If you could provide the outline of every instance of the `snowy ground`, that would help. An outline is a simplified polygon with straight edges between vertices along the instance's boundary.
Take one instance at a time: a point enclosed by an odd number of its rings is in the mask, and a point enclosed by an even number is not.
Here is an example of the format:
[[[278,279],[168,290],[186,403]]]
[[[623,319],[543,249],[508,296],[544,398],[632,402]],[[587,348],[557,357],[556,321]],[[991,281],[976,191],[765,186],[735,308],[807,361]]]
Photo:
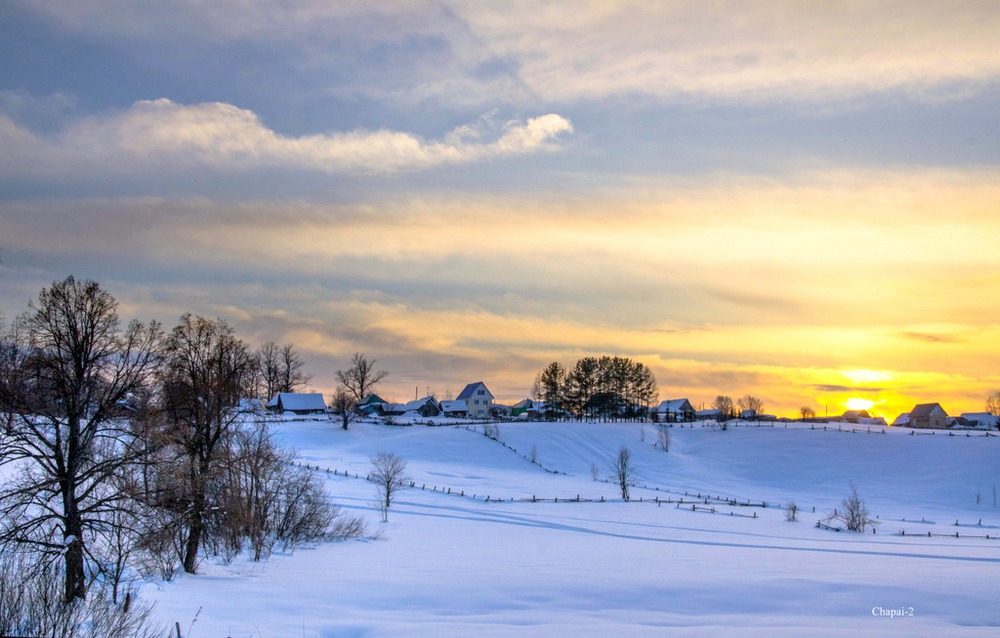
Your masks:
[[[345,433],[333,422],[289,421],[277,425],[280,440],[297,449],[302,462],[321,468],[334,499],[345,511],[365,517],[381,539],[323,544],[255,563],[239,558],[231,564],[203,563],[201,574],[147,585],[142,592],[166,622],[179,622],[185,637],[483,636],[832,635],[998,635],[1000,608],[995,601],[1000,564],[1000,512],[993,489],[1000,489],[1000,437],[912,435],[908,429],[862,428],[856,433],[793,424],[771,428],[739,427],[723,432],[711,427],[672,427],[670,453],[655,449],[656,429],[649,424],[501,424],[500,444],[466,428],[357,424]],[[364,480],[372,454],[385,449],[404,458],[416,487],[402,492],[383,525],[373,505],[374,486]],[[835,533],[813,526],[849,493],[851,481],[881,523],[876,534]],[[607,478],[609,462],[622,444],[632,449],[639,483],[627,504]],[[714,504],[716,513],[665,502],[700,495],[768,503],[766,508]],[[787,522],[780,506],[793,498],[801,508],[800,523]],[[540,465],[528,462],[533,447]]]

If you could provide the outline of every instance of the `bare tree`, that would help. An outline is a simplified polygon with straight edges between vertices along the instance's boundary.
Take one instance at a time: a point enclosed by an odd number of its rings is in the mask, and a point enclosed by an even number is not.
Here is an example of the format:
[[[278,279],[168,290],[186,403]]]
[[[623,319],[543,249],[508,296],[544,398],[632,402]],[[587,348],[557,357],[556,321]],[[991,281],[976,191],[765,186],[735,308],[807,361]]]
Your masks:
[[[345,370],[338,370],[336,374],[339,381],[350,393],[354,398],[356,402],[360,402],[373,391],[374,387],[389,374],[385,370],[375,370],[376,360],[368,360],[363,353],[356,353],[352,356],[351,367]]]
[[[630,500],[629,488],[634,483],[635,475],[634,477],[635,470],[631,460],[631,452],[629,448],[621,446],[612,464],[612,473],[620,488],[623,500],[627,502]]]
[[[827,521],[841,521],[849,531],[862,532],[869,527],[873,528],[881,523],[872,517],[864,501],[860,497],[856,486],[851,482],[851,494],[841,501],[841,507],[827,517]]]
[[[103,487],[125,467],[137,459],[123,442],[132,437],[125,420],[117,418],[123,404],[142,388],[154,370],[161,329],[154,321],[147,325],[134,321],[122,330],[117,313],[117,301],[93,281],[79,282],[71,276],[44,289],[6,335],[0,358],[0,412],[7,412],[0,464],[17,463],[21,469],[0,491],[0,543],[28,546],[51,557],[62,557],[65,601],[86,598],[86,563],[90,554],[87,543],[98,525],[111,524],[106,516],[128,496]]]
[[[295,465],[292,453],[274,443],[266,422],[255,421],[240,425],[231,439],[224,482],[220,487],[217,500],[225,509],[221,533],[223,543],[232,543],[237,551],[243,548],[244,540],[248,542],[255,561],[267,557],[277,542],[287,549],[303,542],[327,538],[334,524],[344,518],[312,471]]]
[[[742,414],[744,412],[751,412],[756,416],[761,414],[763,410],[763,401],[759,398],[753,395],[748,394],[738,399],[737,404]]]
[[[383,451],[378,453],[370,459],[372,467],[370,478],[376,485],[378,490],[378,502],[383,522],[387,521],[388,511],[395,496],[403,488],[407,478],[405,474],[406,462],[395,454]]]
[[[995,390],[989,394],[986,400],[985,407],[986,411],[991,415],[1000,417],[1000,390]]]
[[[282,347],[280,355],[280,383],[279,392],[295,392],[308,384],[312,377],[304,371],[305,364],[300,355],[295,350],[293,344],[287,343]]]
[[[669,452],[670,444],[670,434],[669,427],[665,424],[657,424],[657,439],[656,446],[663,450],[665,452]]]
[[[272,341],[268,341],[261,345],[257,352],[257,357],[259,369],[259,373],[262,383],[262,389],[265,400],[271,399],[279,390],[281,376],[280,363],[281,349]]]
[[[802,406],[800,409],[801,418],[804,420],[815,418],[815,413],[814,409],[808,406]]]
[[[195,574],[200,548],[212,508],[209,487],[222,468],[226,450],[227,439],[243,416],[239,409],[240,401],[248,392],[255,361],[246,343],[236,337],[231,327],[223,320],[210,320],[185,314],[166,341],[166,360],[163,373],[163,403],[168,416],[167,433],[184,465],[184,486],[174,492],[174,501],[186,511],[187,531],[183,560],[184,571]]]
[[[304,372],[305,364],[300,355],[295,349],[293,344],[287,343],[280,347],[270,341],[261,345],[256,354],[258,366],[258,372],[262,385],[261,389],[268,399],[281,392],[291,393],[297,391],[309,383],[312,377]]]
[[[786,520],[790,522],[798,522],[798,514],[799,508],[795,501],[789,500],[784,507]]]
[[[350,424],[358,415],[356,411],[357,402],[349,391],[343,386],[339,386],[336,391],[331,401],[330,407],[334,415],[338,416],[341,422],[342,429],[348,430]]]
[[[731,397],[724,395],[718,395],[712,403],[712,407],[719,412],[718,421],[722,430],[727,430],[727,421],[733,418],[734,410],[734,405]]]

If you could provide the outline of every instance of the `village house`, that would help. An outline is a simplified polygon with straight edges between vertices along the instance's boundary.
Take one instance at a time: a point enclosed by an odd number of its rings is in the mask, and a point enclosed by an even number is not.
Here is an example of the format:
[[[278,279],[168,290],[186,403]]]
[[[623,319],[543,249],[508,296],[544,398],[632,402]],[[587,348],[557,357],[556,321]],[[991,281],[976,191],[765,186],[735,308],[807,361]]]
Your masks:
[[[688,399],[682,398],[662,401],[656,409],[657,419],[664,422],[690,422],[695,420],[697,414],[695,409]]]
[[[355,406],[356,411],[365,415],[375,415],[382,414],[386,405],[389,405],[386,401],[377,395],[373,393],[368,395]]]
[[[418,414],[420,417],[427,418],[439,416],[442,412],[441,406],[434,397],[428,396],[406,403],[403,407],[404,414],[411,413]]]
[[[315,414],[322,414],[326,412],[326,406],[322,393],[277,393],[267,404],[268,410],[278,413],[282,413],[289,412],[300,415]]]
[[[909,413],[906,423],[907,427],[928,429],[930,428],[943,429],[948,427],[948,416],[944,409],[937,403],[918,404]],[[898,424],[894,421],[894,425]]]
[[[468,384],[457,397],[456,400],[465,402],[466,408],[466,413],[469,418],[489,418],[491,415],[491,410],[493,405],[494,397],[484,383],[480,381]]]

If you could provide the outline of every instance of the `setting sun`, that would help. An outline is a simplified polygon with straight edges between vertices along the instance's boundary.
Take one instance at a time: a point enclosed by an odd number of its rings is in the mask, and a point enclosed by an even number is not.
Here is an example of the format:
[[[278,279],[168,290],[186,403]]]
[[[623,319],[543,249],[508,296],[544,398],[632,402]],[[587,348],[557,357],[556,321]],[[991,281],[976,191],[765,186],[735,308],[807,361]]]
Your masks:
[[[870,400],[859,398],[849,398],[845,404],[848,410],[870,410],[874,404],[874,402]]]

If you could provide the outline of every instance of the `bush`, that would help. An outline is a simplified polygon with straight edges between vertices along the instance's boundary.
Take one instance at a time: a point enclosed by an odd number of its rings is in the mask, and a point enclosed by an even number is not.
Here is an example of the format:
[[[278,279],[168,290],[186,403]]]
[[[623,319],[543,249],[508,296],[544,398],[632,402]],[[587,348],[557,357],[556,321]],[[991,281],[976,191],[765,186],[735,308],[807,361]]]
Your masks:
[[[799,509],[797,504],[793,501],[788,501],[784,507],[786,520],[790,522],[798,522],[797,514]]]
[[[61,638],[149,638],[166,635],[166,628],[157,625],[152,617],[153,605],[140,601],[133,590],[126,591],[121,604],[112,603],[110,586],[99,580],[92,585],[86,599],[64,603],[63,579],[62,568],[58,561],[47,564],[39,563],[24,555],[8,554],[0,557],[0,636],[57,636]]]
[[[842,522],[847,530],[857,532],[864,532],[866,528],[874,528],[881,523],[872,517],[863,499],[859,497],[857,487],[851,482],[851,494],[841,501],[841,506],[826,518],[826,522],[835,521]]]

